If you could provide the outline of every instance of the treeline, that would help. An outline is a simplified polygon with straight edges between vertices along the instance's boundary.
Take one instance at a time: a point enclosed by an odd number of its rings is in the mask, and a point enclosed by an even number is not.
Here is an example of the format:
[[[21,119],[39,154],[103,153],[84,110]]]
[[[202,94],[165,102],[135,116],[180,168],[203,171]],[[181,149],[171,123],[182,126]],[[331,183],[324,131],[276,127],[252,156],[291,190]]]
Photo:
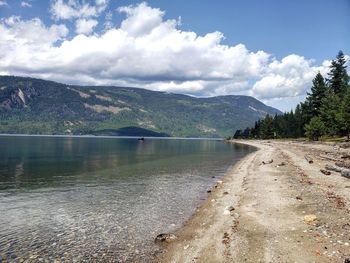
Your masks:
[[[317,140],[322,136],[346,136],[349,140],[350,128],[350,93],[349,76],[346,69],[346,61],[343,52],[339,51],[336,59],[332,61],[328,75],[326,79],[319,72],[314,78],[310,93],[308,93],[305,101],[297,105],[296,109],[281,115],[272,116],[268,115],[262,120],[257,121],[253,127],[242,130],[237,130],[233,137],[236,138],[255,138],[260,139],[283,138],[297,138],[305,136],[312,140]]]

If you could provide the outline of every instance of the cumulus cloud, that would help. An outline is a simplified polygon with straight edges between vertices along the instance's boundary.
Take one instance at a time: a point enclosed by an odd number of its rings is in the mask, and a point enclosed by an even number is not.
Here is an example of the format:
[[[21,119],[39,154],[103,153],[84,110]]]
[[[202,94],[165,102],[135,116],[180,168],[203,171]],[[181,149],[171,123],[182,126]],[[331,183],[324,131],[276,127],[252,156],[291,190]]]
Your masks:
[[[88,17],[95,17],[97,16],[106,9],[108,2],[107,0],[96,0],[95,4],[90,4],[84,1],[76,0],[66,0],[68,1],[60,0],[53,0],[51,4],[50,11],[54,19],[58,20],[62,19],[62,20],[75,18]]]
[[[91,34],[98,21],[88,18],[98,13],[97,7],[104,7],[108,1],[96,0],[94,5],[74,0],[67,1],[55,0],[53,4],[55,17],[59,19],[79,18],[76,22],[77,35],[67,40],[68,29],[63,25],[45,26],[39,18],[23,21],[15,16],[0,22],[0,49],[9,51],[0,57],[0,73],[5,74],[26,75],[47,78],[68,83],[118,85],[136,86],[156,90],[203,96],[234,94],[243,94],[252,95],[260,99],[273,101],[277,98],[302,96],[311,85],[311,80],[318,71],[326,75],[328,62],[318,66],[313,61],[298,55],[292,54],[280,60],[263,51],[252,52],[243,44],[232,46],[222,44],[224,37],[221,32],[213,32],[203,35],[198,35],[194,32],[181,30],[179,26],[180,21],[175,19],[164,19],[165,12],[157,8],[152,8],[145,3],[118,8],[118,12],[125,16],[118,28],[114,27],[105,28],[103,32]]]
[[[76,33],[81,34],[89,34],[93,31],[94,27],[98,24],[98,21],[94,19],[78,19],[76,22]]]
[[[21,3],[21,7],[32,7],[32,6],[29,2],[23,1]]]
[[[0,0],[0,6],[4,6],[8,5],[6,0]]]

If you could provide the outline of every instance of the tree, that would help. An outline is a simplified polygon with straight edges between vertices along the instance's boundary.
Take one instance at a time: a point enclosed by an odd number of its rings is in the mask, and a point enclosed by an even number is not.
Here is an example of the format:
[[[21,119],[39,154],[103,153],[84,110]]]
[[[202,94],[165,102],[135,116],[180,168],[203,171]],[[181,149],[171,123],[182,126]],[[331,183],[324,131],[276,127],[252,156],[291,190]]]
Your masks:
[[[321,119],[325,125],[326,127],[326,132],[327,134],[332,136],[339,135],[341,132],[341,125],[342,121],[341,108],[342,103],[339,97],[332,91],[331,90],[323,101],[323,104],[320,111],[320,115]]]
[[[329,78],[328,80],[330,88],[333,90],[336,95],[340,96],[344,95],[348,86],[349,78],[349,77],[347,73],[345,62],[346,63],[345,57],[342,51],[339,51],[339,52],[335,60],[332,61],[330,68]]]
[[[305,129],[306,130],[305,134],[309,139],[318,141],[316,140],[320,139],[318,138],[325,134],[325,129],[326,131],[325,125],[322,121],[320,117],[314,117],[310,120],[310,124],[306,124]]]
[[[322,106],[322,102],[326,96],[327,92],[328,89],[323,77],[319,71],[313,80],[313,85],[311,88],[311,93],[307,93],[308,97],[306,99],[307,104],[309,107],[309,113],[312,117],[317,116],[319,116],[321,107]]]
[[[241,138],[242,134],[242,131],[240,130],[236,130],[236,131],[233,137],[234,139],[238,139]]]
[[[347,137],[349,140],[350,134],[350,88],[348,88],[345,96],[342,102],[341,110],[342,122],[342,129],[344,133]]]
[[[273,119],[270,115],[266,115],[266,116],[262,124],[261,129],[261,135],[262,139],[269,139],[274,137],[273,123]]]

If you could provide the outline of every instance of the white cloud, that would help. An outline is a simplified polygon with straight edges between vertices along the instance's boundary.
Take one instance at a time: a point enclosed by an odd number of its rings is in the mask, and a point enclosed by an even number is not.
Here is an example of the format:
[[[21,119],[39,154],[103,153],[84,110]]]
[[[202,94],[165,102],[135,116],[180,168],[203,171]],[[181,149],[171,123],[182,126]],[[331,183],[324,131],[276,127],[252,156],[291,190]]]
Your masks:
[[[69,30],[63,25],[46,26],[38,19],[23,21],[16,16],[0,22],[0,49],[9,51],[0,56],[0,74],[27,75],[46,78],[67,83],[119,85],[137,86],[150,89],[204,96],[235,94],[248,94],[274,103],[280,98],[293,98],[302,96],[311,85],[311,80],[318,71],[326,75],[329,60],[318,66],[312,61],[301,56],[292,54],[280,60],[263,51],[251,52],[242,44],[232,46],[221,44],[224,37],[221,32],[214,32],[199,36],[194,32],[179,29],[179,20],[164,20],[164,11],[150,7],[145,3],[119,8],[118,11],[126,15],[119,28],[107,28],[104,32],[91,34],[97,23],[97,20],[84,18],[98,13],[85,11],[106,5],[107,1],[95,1],[96,6],[88,5],[84,11],[77,8],[88,4],[74,0],[66,2],[57,0],[52,3],[60,6],[55,14],[56,19],[81,18],[75,22],[77,35],[70,39],[65,39]]]
[[[6,0],[0,0],[0,6],[4,6],[8,5]]]
[[[76,22],[76,33],[81,34],[89,34],[93,31],[94,27],[98,24],[98,21],[93,19],[78,19]]]
[[[62,20],[75,18],[79,18],[84,17],[84,18],[91,17],[95,17],[105,10],[108,4],[108,0],[96,0],[96,5],[91,5],[85,1],[75,0],[53,0],[51,4],[50,11],[54,19],[58,20],[62,19]]]
[[[22,1],[21,3],[21,7],[31,7],[33,6],[29,3],[25,1]]]

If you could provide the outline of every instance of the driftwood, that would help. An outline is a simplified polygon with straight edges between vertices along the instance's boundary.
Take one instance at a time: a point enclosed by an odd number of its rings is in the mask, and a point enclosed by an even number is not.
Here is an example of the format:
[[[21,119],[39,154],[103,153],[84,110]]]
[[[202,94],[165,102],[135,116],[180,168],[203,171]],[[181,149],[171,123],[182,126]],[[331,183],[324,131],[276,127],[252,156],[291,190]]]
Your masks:
[[[338,172],[341,172],[343,168],[340,167],[327,164],[325,167],[326,171],[327,170]]]
[[[350,169],[343,169],[341,172],[341,174],[342,176],[350,179]]]
[[[272,159],[268,161],[262,161],[262,165],[263,164],[266,165],[264,164],[269,164],[273,163],[273,159]]]
[[[309,162],[307,163],[312,164],[313,163],[313,159],[308,155],[305,155],[304,158]]]
[[[343,168],[338,166],[326,165],[325,169],[341,173],[342,176],[350,179],[350,169]]]
[[[320,156],[321,158],[333,161],[340,161],[340,159],[339,158],[335,158],[327,155],[323,155],[321,154]]]
[[[326,175],[331,175],[331,172],[327,170],[323,169],[320,169],[321,172]]]
[[[348,162],[336,162],[335,165],[341,167],[350,169],[350,163]]]
[[[343,159],[350,159],[350,154],[344,154],[340,157]]]

